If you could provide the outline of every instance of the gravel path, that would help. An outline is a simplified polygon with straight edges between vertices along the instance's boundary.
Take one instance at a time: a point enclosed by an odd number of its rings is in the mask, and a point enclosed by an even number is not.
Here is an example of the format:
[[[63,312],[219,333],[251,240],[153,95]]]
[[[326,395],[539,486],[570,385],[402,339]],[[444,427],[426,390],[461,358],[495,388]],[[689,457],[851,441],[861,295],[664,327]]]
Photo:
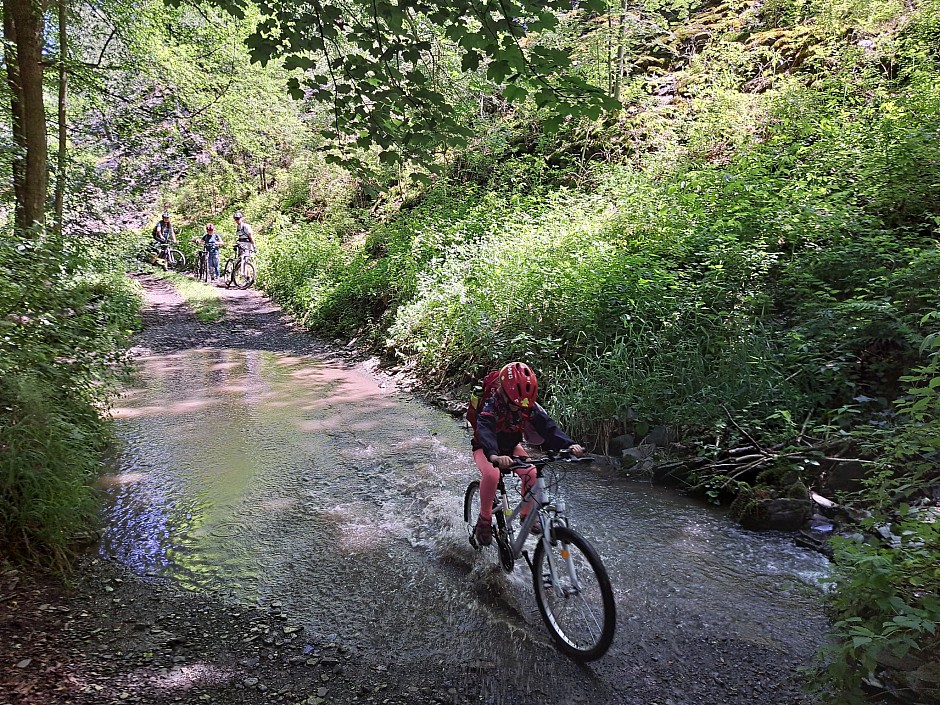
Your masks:
[[[221,321],[209,324],[199,322],[171,283],[158,277],[142,275],[135,278],[145,289],[146,300],[142,315],[144,329],[137,339],[137,344],[132,350],[132,354],[141,354],[146,352],[165,353],[206,346],[290,352],[297,354],[315,354],[330,357],[337,355],[325,343],[305,332],[276,305],[254,289],[244,290],[217,288],[227,313]]]

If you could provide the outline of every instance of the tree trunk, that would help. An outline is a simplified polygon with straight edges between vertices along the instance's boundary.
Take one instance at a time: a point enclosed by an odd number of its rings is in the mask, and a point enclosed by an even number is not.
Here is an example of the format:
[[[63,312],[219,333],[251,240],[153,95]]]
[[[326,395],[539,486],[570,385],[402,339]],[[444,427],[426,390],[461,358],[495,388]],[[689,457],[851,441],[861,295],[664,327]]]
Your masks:
[[[58,0],[58,28],[60,53],[59,60],[58,93],[58,148],[54,206],[55,220],[55,233],[60,236],[63,230],[64,203],[67,175],[67,66],[68,52],[67,19],[67,7],[66,0]]]
[[[625,65],[625,55],[626,51],[625,42],[627,0],[623,0],[620,13],[618,37],[617,64],[614,97],[615,100],[620,101],[621,99]]]
[[[613,23],[612,14],[608,1],[607,14],[607,22],[608,26],[607,37],[607,67],[608,93],[614,93],[613,52]]]
[[[17,150],[12,166],[15,201],[15,224],[17,228],[27,229],[45,222],[45,203],[48,187],[47,161],[48,155],[46,124],[43,100],[43,80],[42,51],[45,3],[38,0],[3,0],[4,51],[8,82],[11,90],[12,133]]]

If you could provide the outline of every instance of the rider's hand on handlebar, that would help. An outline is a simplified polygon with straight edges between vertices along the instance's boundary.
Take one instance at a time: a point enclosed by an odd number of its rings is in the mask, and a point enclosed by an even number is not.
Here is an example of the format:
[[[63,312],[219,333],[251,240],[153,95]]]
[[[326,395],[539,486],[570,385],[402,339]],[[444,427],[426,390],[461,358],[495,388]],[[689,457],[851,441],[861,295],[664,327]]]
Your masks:
[[[505,470],[511,467],[515,462],[512,457],[504,455],[491,455],[489,458],[490,462],[499,467],[500,469]]]
[[[578,444],[572,444],[568,449],[572,455],[580,458],[584,454],[585,450],[583,447]]]

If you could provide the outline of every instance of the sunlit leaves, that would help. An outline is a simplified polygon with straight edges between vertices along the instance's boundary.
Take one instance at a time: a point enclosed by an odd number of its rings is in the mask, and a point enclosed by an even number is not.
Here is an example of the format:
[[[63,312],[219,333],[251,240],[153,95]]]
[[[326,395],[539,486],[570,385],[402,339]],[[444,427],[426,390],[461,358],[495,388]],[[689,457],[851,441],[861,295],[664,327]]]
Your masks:
[[[332,2],[294,3],[287,0],[254,0],[263,18],[248,41],[252,59],[263,63],[282,58],[285,69],[306,72],[302,79],[295,77],[288,87],[292,97],[328,104],[337,140],[332,144],[341,155],[349,143],[366,150],[375,149],[382,163],[410,161],[427,164],[435,162],[435,151],[466,146],[468,134],[460,111],[455,108],[455,78],[443,57],[451,55],[462,74],[481,72],[511,103],[523,103],[536,90],[537,105],[547,111],[552,125],[579,115],[597,116],[618,103],[569,72],[570,58],[563,49],[540,46],[530,40],[539,32],[558,25],[557,12],[588,14],[605,6],[597,0],[572,4],[567,0],[417,0],[406,5],[382,0],[352,0],[343,4]],[[238,0],[216,0],[216,4],[227,9],[245,10]]]

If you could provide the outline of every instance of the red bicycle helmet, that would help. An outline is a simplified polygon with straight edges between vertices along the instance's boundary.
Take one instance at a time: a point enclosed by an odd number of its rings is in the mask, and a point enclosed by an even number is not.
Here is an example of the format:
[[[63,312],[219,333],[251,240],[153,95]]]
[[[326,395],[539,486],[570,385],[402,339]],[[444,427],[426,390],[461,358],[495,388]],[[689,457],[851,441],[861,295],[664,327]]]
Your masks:
[[[511,362],[500,369],[499,378],[502,389],[510,403],[527,410],[531,410],[535,405],[537,397],[538,383],[534,372],[526,363],[516,362]]]

